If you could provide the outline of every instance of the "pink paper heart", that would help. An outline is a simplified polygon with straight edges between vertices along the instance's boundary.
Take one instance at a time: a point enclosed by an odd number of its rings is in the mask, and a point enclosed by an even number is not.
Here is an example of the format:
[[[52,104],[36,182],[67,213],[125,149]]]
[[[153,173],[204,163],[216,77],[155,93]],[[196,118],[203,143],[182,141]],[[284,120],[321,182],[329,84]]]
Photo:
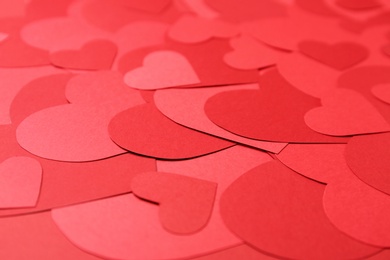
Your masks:
[[[36,205],[40,191],[42,176],[42,169],[40,163],[34,159],[29,157],[11,157],[0,164],[0,208],[10,208],[33,207]]]
[[[151,53],[144,58],[144,66],[130,71],[126,74],[124,79],[125,83],[131,87],[139,89],[157,89],[171,87],[189,85],[199,83],[201,82],[190,64],[185,57],[178,53],[173,51],[157,51],[152,53]]]
[[[320,133],[336,136],[343,136],[390,131],[390,126],[374,107],[361,95],[353,90],[345,89],[335,89],[322,98],[321,101],[323,106],[312,109],[305,114],[305,122],[310,128]]]
[[[171,173],[155,172],[149,172],[137,175],[132,182],[132,190],[136,196],[155,202],[159,203],[160,213],[160,220],[165,228],[171,232],[181,234],[189,234],[194,233],[206,226],[211,214],[213,207],[216,192],[217,184],[212,182]]]
[[[235,36],[239,32],[237,26],[215,19],[207,19],[190,15],[185,15],[180,18],[169,30],[168,35],[173,39],[180,42],[189,43],[196,43],[205,41],[211,39],[212,37],[227,38]]]
[[[117,52],[117,48],[115,44],[109,41],[103,40],[97,40],[86,43],[80,50],[63,50],[51,53],[50,57],[51,63],[59,67],[74,69],[97,70],[110,69],[115,57]]]

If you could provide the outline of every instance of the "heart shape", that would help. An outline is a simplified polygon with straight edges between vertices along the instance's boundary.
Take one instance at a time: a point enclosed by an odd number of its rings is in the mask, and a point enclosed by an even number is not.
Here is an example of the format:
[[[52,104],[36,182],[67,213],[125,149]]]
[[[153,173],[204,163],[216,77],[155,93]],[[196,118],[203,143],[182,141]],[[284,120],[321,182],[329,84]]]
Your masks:
[[[305,114],[305,122],[313,130],[324,134],[336,136],[343,136],[381,132],[390,131],[390,125],[364,97],[357,92],[347,89],[338,89],[333,90],[323,97],[321,100],[323,106],[312,109]]]
[[[234,36],[239,33],[238,28],[232,24],[227,23],[223,21],[215,19],[207,19],[191,15],[184,15],[177,20],[170,28],[168,32],[169,37],[177,41],[185,43],[197,43],[205,41],[211,39],[212,37],[225,38],[229,38]]]
[[[238,90],[219,93],[208,99],[204,107],[207,117],[217,125],[235,134],[259,140],[275,141],[277,142],[332,143],[347,142],[344,140],[328,136],[317,133],[306,126],[303,118],[305,113],[309,110],[319,105],[319,100],[309,96],[297,90],[282,78],[276,69],[270,69],[261,76],[259,82],[260,88],[257,90]]]
[[[12,157],[0,163],[0,208],[10,208],[33,207],[36,205],[40,191],[42,176],[42,169],[40,163],[34,159],[29,157]]]
[[[335,69],[340,70],[344,70],[349,68],[359,63],[368,57],[369,53],[367,49],[363,46],[353,42],[342,42],[330,45],[323,42],[315,41],[303,41],[298,44],[299,50],[304,54],[314,59]]]
[[[237,69],[259,69],[270,66],[276,64],[277,60],[284,54],[286,54],[286,52],[281,51],[266,45],[250,37],[244,35],[239,38],[230,40],[230,44],[234,50],[228,53],[224,57],[224,61],[229,65]]]
[[[388,194],[390,194],[390,167],[389,163],[390,155],[388,148],[390,144],[390,133],[382,133],[379,134],[356,136],[349,141],[347,145],[345,154],[348,165],[356,176],[366,183],[379,190]]]
[[[82,46],[81,50],[64,50],[58,51],[51,53],[50,58],[51,63],[56,66],[64,68],[86,70],[99,70],[110,69],[116,55],[117,51],[117,46],[113,43],[109,41],[105,40],[95,40],[89,42]]]
[[[234,145],[234,143],[190,129],[178,124],[166,117],[152,104],[145,104],[125,110],[117,114],[111,121],[108,128],[110,136],[115,143],[121,147],[135,153],[162,159],[181,159],[197,157],[227,148]]]
[[[157,51],[147,55],[144,59],[143,66],[126,73],[124,80],[127,85],[134,88],[147,90],[188,85],[200,83],[200,81],[196,73],[186,58],[182,55],[173,51]]]
[[[220,206],[222,216],[228,228],[247,243],[259,250],[284,258],[293,259],[333,259],[358,258],[371,255],[380,249],[366,245],[346,235],[337,229],[328,219],[323,208],[322,201],[325,185],[312,181],[302,176],[275,160],[260,165],[250,170],[238,178],[222,195]]]
[[[160,220],[164,228],[171,232],[179,234],[189,234],[194,233],[202,229],[207,223],[211,214],[214,202],[217,187],[216,183],[171,173],[155,172],[149,172],[145,173],[141,173],[133,178],[131,189],[136,196],[147,200],[159,203],[159,212]]]

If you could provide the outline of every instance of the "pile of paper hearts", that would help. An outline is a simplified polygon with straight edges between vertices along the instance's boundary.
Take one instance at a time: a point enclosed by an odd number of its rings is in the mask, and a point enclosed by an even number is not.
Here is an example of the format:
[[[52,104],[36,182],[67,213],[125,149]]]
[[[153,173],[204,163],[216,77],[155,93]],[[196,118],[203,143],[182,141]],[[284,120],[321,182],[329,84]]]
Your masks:
[[[0,259],[122,259],[195,259],[199,260],[254,259],[390,259],[390,220],[390,50],[390,3],[384,0],[36,0],[0,0],[0,249]]]

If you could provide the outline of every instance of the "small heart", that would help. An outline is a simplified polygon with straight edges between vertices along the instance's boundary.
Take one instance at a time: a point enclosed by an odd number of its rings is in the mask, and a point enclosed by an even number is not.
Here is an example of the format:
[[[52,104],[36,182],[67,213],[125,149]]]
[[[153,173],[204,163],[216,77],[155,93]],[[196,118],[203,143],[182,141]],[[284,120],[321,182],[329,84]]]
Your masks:
[[[51,53],[50,58],[52,64],[59,67],[67,68],[71,69],[92,70],[97,70],[110,69],[115,57],[117,52],[117,48],[115,44],[109,41],[103,40],[95,40],[87,43],[79,50],[64,50],[58,51]]]
[[[108,131],[112,140],[121,147],[135,153],[157,158],[168,159],[181,159],[192,158],[222,150],[235,144],[226,140],[196,131],[178,124],[166,117],[152,104],[145,104],[122,111],[113,117],[108,127]]]
[[[190,64],[184,56],[174,51],[157,51],[147,55],[144,59],[144,66],[128,72],[125,76],[124,80],[126,84],[133,88],[149,90],[152,89],[157,89],[171,87],[188,85],[200,83],[200,80]]]
[[[336,3],[338,5],[346,9],[356,10],[358,11],[364,9],[371,9],[380,7],[382,4],[376,0],[337,0]]]
[[[212,37],[225,38],[229,38],[234,36],[239,33],[238,28],[232,24],[227,23],[216,19],[207,19],[191,15],[185,15],[175,22],[175,24],[169,29],[168,35],[173,39],[180,42],[189,43],[196,43],[205,41],[211,39]]]
[[[314,41],[303,41],[298,44],[299,50],[304,54],[314,59],[335,69],[344,70],[353,66],[359,63],[368,57],[368,50],[364,47],[358,44],[351,42],[342,42],[335,44],[330,45],[322,42]]]
[[[296,89],[282,78],[276,69],[269,69],[259,78],[259,89],[249,90],[240,90],[228,91],[216,94],[207,100],[204,107],[205,113],[212,122],[222,128],[238,135],[259,140],[282,142],[317,143],[333,143],[346,142],[345,140],[320,134],[310,129],[304,122],[304,114],[311,109],[319,105],[319,100],[304,94]]]
[[[210,217],[214,202],[217,187],[216,183],[189,177],[171,173],[155,172],[148,172],[137,175],[132,182],[132,190],[136,196],[155,202],[160,203],[160,219],[163,226],[170,232],[181,234],[189,234],[197,232],[206,225]]]
[[[373,87],[371,89],[372,94],[376,97],[382,101],[387,103],[390,104],[390,85],[389,83],[387,84],[380,84]]]
[[[40,191],[42,176],[42,169],[40,163],[34,159],[29,157],[11,157],[0,164],[0,208],[10,208],[33,207],[36,205]]]
[[[246,36],[242,36],[239,38],[230,40],[230,44],[234,50],[228,53],[224,57],[224,61],[229,65],[234,68],[239,69],[258,69],[270,66],[275,64],[282,55],[288,53],[276,49],[266,45],[250,37]]]
[[[312,109],[305,114],[305,122],[310,128],[320,133],[335,136],[343,136],[381,132],[390,131],[390,126],[374,107],[361,95],[353,90],[345,89],[334,89],[322,98],[321,101],[323,106]]]

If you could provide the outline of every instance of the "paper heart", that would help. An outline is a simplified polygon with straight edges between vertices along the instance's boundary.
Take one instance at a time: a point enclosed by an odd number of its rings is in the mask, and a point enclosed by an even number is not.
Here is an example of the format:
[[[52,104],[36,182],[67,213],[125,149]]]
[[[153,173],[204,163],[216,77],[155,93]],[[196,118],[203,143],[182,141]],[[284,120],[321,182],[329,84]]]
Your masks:
[[[239,33],[238,29],[235,25],[231,24],[215,19],[207,19],[190,15],[184,15],[174,24],[170,28],[168,32],[169,37],[177,41],[187,43],[196,43],[208,40],[212,38],[212,37],[227,38],[233,37]]]
[[[49,53],[42,49],[36,48],[27,44],[18,36],[9,36],[0,42],[0,67],[26,67],[47,65],[50,64],[49,57]]]
[[[214,202],[217,187],[216,183],[171,173],[157,172],[151,172],[147,173],[141,173],[134,178],[131,186],[133,193],[137,196],[147,200],[159,203],[159,214],[161,222],[164,228],[171,232],[179,234],[189,234],[197,232],[206,226],[211,214]]]
[[[390,155],[388,148],[390,144],[390,133],[383,133],[381,134],[365,135],[353,137],[347,144],[345,156],[348,165],[356,176],[366,183],[379,190],[388,194],[390,194],[390,167],[389,163]]]
[[[319,104],[319,100],[306,95],[297,90],[282,78],[276,69],[271,69],[260,77],[259,83],[260,87],[259,90],[238,90],[219,93],[208,99],[204,107],[206,113],[210,120],[219,126],[238,135],[259,140],[263,140],[281,142],[330,143],[342,143],[347,141],[317,133],[306,126],[303,118],[305,113]]]
[[[379,84],[381,85],[377,85],[371,88],[371,91],[373,95],[382,101],[387,103],[390,104],[390,84]]]
[[[144,59],[143,67],[135,69],[126,73],[124,80],[126,84],[133,88],[142,89],[157,89],[171,87],[188,85],[200,83],[200,81],[196,73],[193,69],[191,65],[184,56],[176,52],[170,51],[159,51],[148,54]]]
[[[286,145],[286,143],[266,142],[247,138],[234,134],[219,127],[212,122],[207,116],[204,109],[204,105],[209,98],[218,93],[233,90],[253,89],[258,90],[258,84],[247,84],[245,85],[240,85],[222,86],[215,88],[203,88],[171,89],[157,90],[154,96],[154,101],[158,109],[166,116],[177,123],[196,130],[229,140],[253,147],[277,153],[281,151]]]
[[[330,45],[323,42],[315,41],[301,41],[298,46],[299,50],[304,54],[310,57],[335,69],[344,70],[349,68],[359,63],[368,57],[369,54],[367,49],[365,47],[353,42],[342,42]]]
[[[81,50],[63,50],[51,53],[50,58],[51,63],[59,67],[74,69],[89,70],[97,70],[110,69],[115,57],[117,52],[117,48],[115,44],[109,41],[105,40],[95,40],[89,42],[82,46]]]
[[[110,111],[86,105],[70,104],[52,107],[42,110],[31,115],[22,121],[18,127],[16,133],[18,142],[25,149],[34,154],[44,158],[65,161],[88,161],[100,159],[124,153],[125,151],[113,143],[108,134],[107,127],[112,115]]]
[[[376,0],[337,0],[336,3],[338,5],[344,8],[354,10],[360,10],[376,8],[380,7],[383,4]]]
[[[125,110],[117,114],[111,121],[108,128],[109,134],[114,142],[123,148],[136,153],[157,158],[170,159],[180,159],[196,157],[218,151],[234,145],[234,143],[215,137],[187,128],[172,121],[166,117],[152,104],[145,104]]]
[[[228,53],[224,57],[224,61],[229,65],[237,69],[259,69],[273,65],[274,65],[281,56],[287,53],[280,50],[275,49],[260,42],[250,37],[244,35],[239,38],[231,39],[230,44],[234,50]]]
[[[343,136],[381,132],[390,131],[390,126],[387,122],[369,102],[361,95],[353,90],[343,89],[335,89],[321,99],[323,106],[311,110],[306,113],[304,118],[307,125],[312,129],[320,133],[336,136]]]
[[[12,157],[0,163],[0,208],[10,208],[33,207],[36,205],[40,191],[42,176],[42,169],[40,163],[32,158],[26,157]]]
[[[226,190],[221,199],[221,213],[226,225],[231,230],[248,244],[258,249],[283,258],[294,259],[329,259],[362,258],[377,252],[381,249],[361,243],[339,231],[328,219],[323,208],[322,201],[325,185],[310,180],[289,169],[276,160],[256,167],[241,176]]]

